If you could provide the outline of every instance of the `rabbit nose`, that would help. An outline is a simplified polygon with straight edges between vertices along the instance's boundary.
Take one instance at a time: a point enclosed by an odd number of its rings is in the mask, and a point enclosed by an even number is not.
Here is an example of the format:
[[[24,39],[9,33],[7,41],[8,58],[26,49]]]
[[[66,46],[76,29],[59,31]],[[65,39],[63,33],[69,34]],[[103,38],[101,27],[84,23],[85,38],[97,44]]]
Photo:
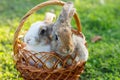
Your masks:
[[[69,54],[71,51],[69,48],[68,49],[64,49],[64,53]]]
[[[73,51],[71,49],[67,49],[67,53],[71,53]]]
[[[70,50],[68,48],[67,50],[68,54]]]

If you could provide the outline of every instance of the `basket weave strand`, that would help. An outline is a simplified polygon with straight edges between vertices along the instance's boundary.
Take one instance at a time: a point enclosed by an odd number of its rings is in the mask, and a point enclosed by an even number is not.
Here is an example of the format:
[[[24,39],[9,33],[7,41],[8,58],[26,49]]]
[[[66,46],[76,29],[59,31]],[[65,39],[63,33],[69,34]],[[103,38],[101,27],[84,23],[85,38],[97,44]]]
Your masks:
[[[85,62],[80,62],[76,63],[74,58],[73,58],[70,56],[68,56],[64,59],[63,59],[59,56],[54,53],[55,52],[43,53],[39,53],[33,54],[29,51],[24,50],[23,47],[24,43],[20,41],[18,37],[21,30],[23,26],[23,25],[30,15],[44,7],[50,5],[57,5],[62,6],[66,3],[65,2],[57,0],[52,0],[54,1],[48,1],[41,3],[34,7],[25,14],[25,15],[20,22],[20,23],[14,35],[13,49],[14,51],[14,62],[15,60],[17,70],[19,71],[22,77],[26,80],[78,80],[79,77],[82,72],[83,72],[84,68]],[[80,18],[79,20],[78,16],[76,12],[74,15],[75,22],[76,20],[77,30],[72,30],[73,33],[77,35],[82,35],[81,32],[81,27]],[[43,57],[43,59],[46,58],[45,61],[46,61],[52,58],[53,57],[55,57],[57,61],[54,64],[53,62],[53,67],[50,69],[47,67],[45,63],[41,60]],[[66,66],[66,63],[68,59],[71,59],[73,64],[74,65],[68,66]],[[56,68],[58,64],[62,64],[62,68],[56,69],[58,68]],[[38,57],[35,57],[38,55],[41,54],[43,55],[41,59],[40,60]],[[35,64],[30,65],[30,60],[34,61]],[[37,65],[42,64],[42,67],[41,68]],[[47,59],[46,56],[46,55],[48,55]],[[75,57],[77,54],[76,52],[76,54]]]

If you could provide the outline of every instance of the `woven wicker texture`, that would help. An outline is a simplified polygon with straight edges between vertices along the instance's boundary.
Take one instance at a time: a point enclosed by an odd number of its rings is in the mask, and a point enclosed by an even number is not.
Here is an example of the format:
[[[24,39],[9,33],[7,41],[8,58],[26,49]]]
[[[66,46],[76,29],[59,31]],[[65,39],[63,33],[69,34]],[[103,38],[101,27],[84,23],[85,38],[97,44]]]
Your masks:
[[[32,54],[31,52],[23,49],[24,45],[24,44],[18,37],[25,21],[26,21],[29,16],[38,10],[46,6],[51,5],[58,5],[63,6],[65,2],[60,1],[56,0],[52,0],[54,1],[47,1],[43,3],[41,3],[34,7],[26,14],[25,15],[22,19],[15,33],[14,38],[13,51],[14,49],[14,59],[16,66],[17,70],[20,72],[22,77],[26,80],[78,80],[79,77],[82,72],[83,72],[84,68],[85,62],[77,62],[74,60],[77,55],[77,53],[75,53],[75,57],[74,58],[69,55],[64,58],[64,59],[60,56],[56,54],[53,52],[46,52],[46,53],[44,52]],[[77,30],[72,30],[73,33],[77,35],[82,36],[81,29],[81,24],[77,14],[76,12],[74,15],[75,22],[76,20]],[[53,64],[52,68],[48,68],[45,63],[51,59],[54,58],[55,58],[56,61],[51,64]],[[72,62],[72,65],[68,65],[67,62],[69,58]],[[61,63],[62,67],[58,68],[57,67],[59,63],[60,65]],[[38,54],[39,56],[39,54],[43,56],[41,58],[37,57]],[[33,64],[30,63],[31,60],[35,63]],[[41,64],[42,66],[42,67],[40,66]]]

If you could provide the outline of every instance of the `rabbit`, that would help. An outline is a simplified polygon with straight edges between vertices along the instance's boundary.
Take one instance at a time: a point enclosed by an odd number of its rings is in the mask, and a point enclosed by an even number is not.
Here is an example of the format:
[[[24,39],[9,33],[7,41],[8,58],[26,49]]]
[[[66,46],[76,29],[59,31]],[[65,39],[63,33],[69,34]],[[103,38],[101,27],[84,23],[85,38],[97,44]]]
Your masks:
[[[39,22],[41,21],[33,23],[27,33],[25,34],[24,41],[26,43],[26,47],[24,47],[28,50],[36,52],[50,52],[50,43],[49,34],[46,33],[49,31],[47,27],[48,24],[44,23],[46,22]]]
[[[41,52],[50,52],[51,50],[50,46],[51,42],[51,37],[53,22],[52,23],[53,19],[54,17],[55,19],[55,15],[52,15],[52,12],[51,14],[49,13],[48,15],[47,13],[44,21],[38,21],[32,24],[29,29],[27,33],[25,34],[24,38],[24,42],[26,45],[24,48],[24,49],[29,51],[33,54]],[[47,63],[46,61],[46,67],[47,65],[50,69],[52,65],[49,60]],[[34,65],[34,61],[32,60],[30,60],[30,64],[33,65]],[[43,57],[42,56],[42,54],[36,56],[39,58]],[[42,66],[40,63],[38,66]],[[43,62],[46,60],[42,60]],[[48,20],[50,21],[47,21]]]
[[[55,18],[56,17],[55,14],[48,12],[50,13],[46,13],[46,16],[44,21],[38,21],[32,24],[28,31],[25,35],[24,37],[24,41],[26,44],[26,45],[25,49],[36,52],[50,52],[50,33],[52,32],[52,28],[51,28],[53,24],[52,22],[54,17]]]
[[[88,51],[85,45],[85,38],[83,38],[77,35],[73,34],[71,24],[70,24],[72,16],[74,15],[75,11],[75,9],[73,7],[73,3],[71,2],[66,2],[64,6],[63,7],[62,11],[61,11],[60,15],[57,20],[54,24],[52,34],[51,50],[56,52],[58,54],[64,58],[65,57],[69,55],[72,55],[70,56],[74,57],[76,52],[77,53],[79,54],[75,57],[75,60],[76,62],[81,61],[87,61],[88,57]],[[68,59],[67,64],[71,65],[72,63],[70,59],[69,61]]]

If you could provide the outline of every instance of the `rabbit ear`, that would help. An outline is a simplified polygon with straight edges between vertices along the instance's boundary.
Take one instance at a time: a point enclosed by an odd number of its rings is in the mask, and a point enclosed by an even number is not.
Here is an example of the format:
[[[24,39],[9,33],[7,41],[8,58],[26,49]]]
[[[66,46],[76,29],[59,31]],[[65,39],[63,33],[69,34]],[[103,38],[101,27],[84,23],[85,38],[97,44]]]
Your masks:
[[[52,23],[53,21],[56,17],[56,15],[55,14],[51,12],[47,12],[45,16],[45,20],[43,20],[47,23]]]
[[[76,11],[76,9],[74,7],[69,13],[69,18],[71,18],[74,14]]]
[[[66,2],[64,6],[63,5],[63,9],[68,10],[68,11],[72,9],[74,5],[73,4],[72,2]]]
[[[74,6],[72,2],[67,2],[65,5],[66,10],[68,10],[68,15],[70,13],[73,8],[73,6]]]
[[[66,2],[64,6],[63,7],[63,11],[65,14],[65,18],[66,16],[68,20],[70,18],[74,15],[75,11],[76,11],[72,2]]]

